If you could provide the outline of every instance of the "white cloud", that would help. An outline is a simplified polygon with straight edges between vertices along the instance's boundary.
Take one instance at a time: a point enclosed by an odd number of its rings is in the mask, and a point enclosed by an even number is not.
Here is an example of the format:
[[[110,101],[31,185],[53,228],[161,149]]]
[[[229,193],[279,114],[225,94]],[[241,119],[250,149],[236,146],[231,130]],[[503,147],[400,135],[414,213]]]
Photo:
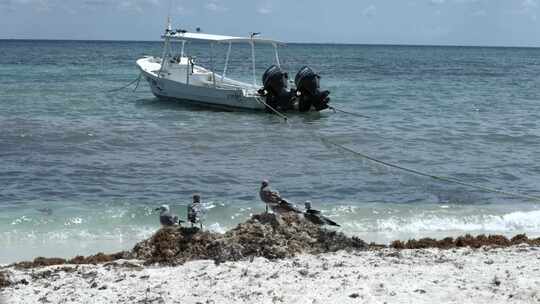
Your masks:
[[[516,11],[519,14],[526,15],[530,17],[533,21],[537,21],[537,13],[539,5],[537,1],[538,0],[523,0],[520,5],[520,9]]]
[[[482,17],[487,16],[487,12],[485,10],[481,9],[479,10],[473,11],[471,15],[477,17]]]
[[[537,4],[536,0],[524,0],[522,3],[522,7],[529,9],[533,9],[537,7],[538,7],[538,2]]]
[[[367,7],[362,11],[362,15],[368,17],[372,17],[376,15],[376,7],[377,6],[371,5]]]
[[[214,1],[213,1],[205,4],[204,8],[210,11],[217,12],[222,12],[227,11],[227,8],[224,6]]]
[[[40,12],[50,11],[53,7],[58,6],[58,3],[53,3],[56,1],[44,0],[0,0],[0,7],[7,9],[7,11],[14,11],[17,7],[22,6],[28,6],[24,10],[29,8],[35,11]]]
[[[142,13],[143,10],[142,9],[138,4],[133,1],[121,1],[118,6],[119,9],[129,11],[134,11],[140,13]]]
[[[272,13],[272,8],[270,3],[266,3],[262,5],[260,5],[257,9],[257,13],[264,15],[267,15]]]
[[[143,9],[149,7],[154,7],[159,6],[159,0],[123,0],[118,4],[118,8],[122,10],[128,11],[132,11],[136,12],[141,13],[145,10]],[[95,0],[89,0],[92,1],[97,1]]]
[[[182,15],[187,13],[188,11],[184,6],[180,5],[179,5],[175,7],[174,11],[177,13]]]
[[[109,4],[110,2],[111,1],[103,0],[85,0],[84,2],[83,0],[83,5],[88,6],[105,6]]]

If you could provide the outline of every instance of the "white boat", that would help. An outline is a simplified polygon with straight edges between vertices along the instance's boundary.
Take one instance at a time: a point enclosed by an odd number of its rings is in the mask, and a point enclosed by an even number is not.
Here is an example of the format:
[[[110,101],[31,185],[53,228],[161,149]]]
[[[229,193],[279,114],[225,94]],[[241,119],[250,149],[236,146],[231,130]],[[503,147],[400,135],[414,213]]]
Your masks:
[[[326,109],[329,101],[328,91],[319,91],[319,80],[320,76],[307,67],[302,68],[295,78],[296,88],[288,89],[288,75],[281,70],[278,51],[278,47],[284,43],[275,40],[260,38],[256,33],[248,37],[239,37],[209,34],[198,32],[188,32],[184,30],[173,31],[169,25],[163,36],[164,42],[162,58],[148,56],[138,59],[136,63],[142,74],[149,84],[153,94],[160,99],[174,99],[184,102],[212,107],[231,109],[264,110],[277,113],[288,111],[299,111],[303,112]],[[253,84],[231,79],[227,75],[227,71],[231,54],[232,44],[245,43],[251,45]],[[270,66],[263,75],[263,84],[258,86],[255,68],[255,44],[267,44],[273,46],[275,57],[275,65]],[[195,63],[193,58],[187,54],[186,44],[190,41],[206,42],[210,44],[210,67],[206,68]],[[214,45],[219,43],[228,45],[222,74],[215,73]],[[181,43],[181,50],[179,54],[174,54],[171,43]]]

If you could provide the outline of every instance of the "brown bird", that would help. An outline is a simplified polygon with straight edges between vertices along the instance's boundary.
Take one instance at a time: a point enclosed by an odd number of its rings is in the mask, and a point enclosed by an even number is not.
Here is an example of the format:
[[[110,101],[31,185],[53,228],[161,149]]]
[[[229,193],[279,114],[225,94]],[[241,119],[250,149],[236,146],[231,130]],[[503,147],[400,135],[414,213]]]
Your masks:
[[[268,206],[275,213],[280,214],[290,212],[303,213],[293,205],[286,201],[287,200],[282,199],[278,191],[273,191],[270,187],[268,180],[262,180],[261,187],[259,193],[261,199],[266,205],[266,212],[268,212]]]
[[[272,208],[273,206],[277,206],[282,199],[277,191],[273,191],[270,187],[269,182],[268,180],[263,180],[261,184],[260,190],[259,193],[260,199],[265,203],[266,207],[266,211],[268,214],[268,207]]]

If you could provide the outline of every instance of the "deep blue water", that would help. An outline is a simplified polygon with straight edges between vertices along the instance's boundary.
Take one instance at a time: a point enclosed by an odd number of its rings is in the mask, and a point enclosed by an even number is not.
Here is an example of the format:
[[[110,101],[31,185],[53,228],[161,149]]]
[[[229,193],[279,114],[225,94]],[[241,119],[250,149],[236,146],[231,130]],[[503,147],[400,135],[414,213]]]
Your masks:
[[[480,191],[412,175],[363,160],[320,142],[323,136],[376,158],[429,173],[461,179],[466,182],[521,194],[540,196],[540,49],[521,48],[333,45],[290,44],[280,50],[282,65],[292,77],[305,63],[321,73],[321,87],[330,90],[333,106],[371,117],[367,119],[339,113],[291,115],[288,125],[270,114],[212,111],[156,100],[143,82],[135,93],[128,89],[111,94],[106,91],[123,86],[138,76],[134,61],[143,55],[161,56],[160,42],[16,41],[0,40],[0,263],[41,255],[67,256],[128,248],[159,227],[153,208],[165,202],[182,215],[192,193],[200,192],[210,207],[205,223],[212,229],[223,230],[265,208],[256,195],[261,178],[267,178],[289,200],[300,203],[307,198],[342,225],[344,231],[377,241],[428,235],[437,236],[474,232],[540,235],[540,203]],[[252,80],[248,47],[233,47],[230,75],[241,80]],[[258,78],[273,59],[271,50],[257,47]],[[208,46],[195,44],[188,47],[199,63],[208,67]],[[217,70],[222,69],[225,48],[218,48]],[[40,213],[39,208],[51,208],[52,214]]]

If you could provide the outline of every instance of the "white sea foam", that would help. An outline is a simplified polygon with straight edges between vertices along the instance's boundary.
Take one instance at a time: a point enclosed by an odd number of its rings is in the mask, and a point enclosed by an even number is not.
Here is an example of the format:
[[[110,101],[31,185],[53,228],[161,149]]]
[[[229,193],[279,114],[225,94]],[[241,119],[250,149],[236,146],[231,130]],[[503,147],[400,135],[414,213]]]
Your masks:
[[[486,206],[438,205],[370,204],[352,206],[344,203],[335,205],[321,203],[317,207],[327,216],[333,219],[341,225],[340,231],[350,235],[356,235],[365,240],[385,243],[397,239],[454,236],[470,233],[497,233],[509,235],[524,233],[535,237],[540,235],[540,209],[530,205],[522,206],[502,206],[490,205]],[[115,206],[111,208],[102,208],[89,214],[80,212],[68,214],[57,213],[52,216],[42,217],[23,216],[7,218],[3,225],[9,229],[0,230],[0,244],[4,244],[10,248],[9,252],[0,253],[0,261],[13,261],[21,251],[27,251],[29,258],[41,253],[33,253],[37,248],[45,254],[52,255],[72,256],[81,253],[90,254],[99,249],[106,252],[130,248],[137,242],[151,236],[159,227],[156,214],[148,208],[124,208]],[[244,205],[217,204],[208,210],[204,224],[206,230],[222,233],[248,219],[253,211],[262,209]]]
[[[384,232],[416,233],[421,232],[461,231],[465,232],[474,231],[514,232],[515,231],[529,231],[536,232],[540,231],[540,210],[524,212],[522,211],[508,213],[501,215],[471,215],[462,217],[424,214],[420,214],[416,216],[404,218],[400,217],[393,217],[386,219],[377,220],[376,227],[377,231]]]
[[[206,226],[206,230],[207,229],[210,231],[220,233],[225,233],[227,229],[224,227],[219,223],[215,222],[215,223],[210,224]]]
[[[83,223],[83,219],[80,217],[70,217],[72,218],[68,218],[64,224],[65,226],[78,225]]]
[[[20,217],[14,220],[11,224],[12,225],[16,225],[21,224],[25,222],[30,222],[33,220],[29,218],[23,215],[23,216]]]

